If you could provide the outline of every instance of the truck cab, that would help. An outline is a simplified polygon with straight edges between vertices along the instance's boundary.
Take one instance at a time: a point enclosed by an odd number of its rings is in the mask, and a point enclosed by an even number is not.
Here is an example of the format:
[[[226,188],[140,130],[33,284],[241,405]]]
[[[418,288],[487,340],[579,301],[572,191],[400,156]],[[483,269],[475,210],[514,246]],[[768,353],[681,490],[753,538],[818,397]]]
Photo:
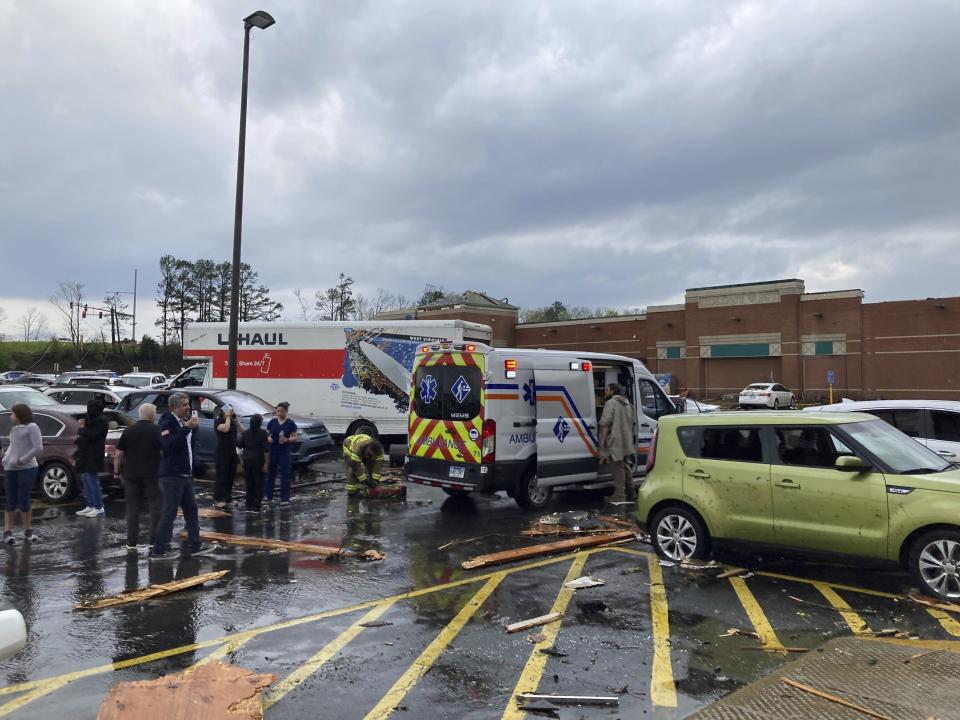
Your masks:
[[[415,361],[411,386],[406,473],[410,482],[440,487],[450,494],[506,491],[524,508],[540,508],[548,504],[555,489],[607,490],[613,483],[600,447],[598,421],[605,401],[604,392],[608,383],[619,383],[638,416],[634,468],[643,468],[658,418],[677,411],[641,362],[627,357],[597,353],[494,348],[478,343],[442,343],[421,346]]]

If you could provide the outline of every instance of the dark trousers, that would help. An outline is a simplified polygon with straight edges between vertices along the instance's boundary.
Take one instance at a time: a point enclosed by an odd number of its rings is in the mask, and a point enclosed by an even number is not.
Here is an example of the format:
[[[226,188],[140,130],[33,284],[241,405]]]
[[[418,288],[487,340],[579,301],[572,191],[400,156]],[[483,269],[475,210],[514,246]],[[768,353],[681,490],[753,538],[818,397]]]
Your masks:
[[[150,532],[149,536],[151,545],[155,544],[157,530],[161,515],[162,501],[158,477],[135,478],[127,477],[123,482],[126,506],[127,538],[127,545],[132,547],[139,544],[140,516],[145,509],[149,512]]]
[[[245,505],[247,510],[261,510],[264,487],[263,458],[259,457],[257,458],[244,458],[244,470],[246,489]]]
[[[221,502],[232,502],[233,487],[237,464],[236,452],[231,455],[218,455],[216,458],[216,477],[214,489],[214,500]]]
[[[159,482],[163,500],[163,508],[155,539],[153,553],[162,554],[168,550],[171,542],[173,527],[178,508],[182,509],[192,552],[201,548],[199,532],[198,510],[195,497],[194,484],[192,477],[174,476],[160,476]]]
[[[272,502],[274,494],[276,477],[279,471],[280,477],[280,501],[285,502],[290,501],[291,488],[292,456],[290,450],[279,450],[274,446],[269,453],[268,475],[264,490],[264,498]]]

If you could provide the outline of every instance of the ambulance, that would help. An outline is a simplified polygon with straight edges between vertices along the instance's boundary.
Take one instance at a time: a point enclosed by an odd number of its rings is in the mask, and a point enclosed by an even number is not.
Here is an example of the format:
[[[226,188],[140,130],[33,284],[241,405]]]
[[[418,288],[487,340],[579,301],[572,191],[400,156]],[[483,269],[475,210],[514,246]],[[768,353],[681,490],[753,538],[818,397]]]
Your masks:
[[[292,414],[320,417],[336,440],[357,433],[378,436],[385,444],[406,442],[407,417],[413,362],[421,344],[445,341],[489,342],[493,332],[489,326],[457,320],[381,320],[375,321],[239,322],[237,376],[237,389],[252,393],[271,404],[289,400]],[[187,323],[183,333],[183,358],[197,362],[168,383],[170,388],[190,387],[223,388],[227,387],[229,331],[228,323]]]
[[[613,482],[599,451],[599,419],[603,407],[605,386],[618,382],[638,414],[634,473],[644,467],[658,418],[678,412],[647,368],[637,360],[622,356],[588,352],[493,348],[481,343],[446,342],[421,345],[415,359],[409,407],[408,446],[405,467],[408,482],[439,487],[451,495],[505,491],[523,508],[546,507],[556,489],[607,490]]]

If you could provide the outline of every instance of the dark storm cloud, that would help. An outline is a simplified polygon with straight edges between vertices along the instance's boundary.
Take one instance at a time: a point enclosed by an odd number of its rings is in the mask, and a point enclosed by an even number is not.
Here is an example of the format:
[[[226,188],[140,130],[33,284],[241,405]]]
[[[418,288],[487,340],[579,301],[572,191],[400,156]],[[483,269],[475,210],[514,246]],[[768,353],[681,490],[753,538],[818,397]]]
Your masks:
[[[352,273],[363,291],[381,287],[415,296],[425,283],[482,289],[530,306],[562,298],[572,304],[634,306],[676,301],[685,287],[802,275],[811,289],[863,286],[871,299],[955,294],[959,112],[957,6],[948,2],[537,3],[343,2],[273,3],[277,25],[252,37],[244,254],[278,292],[329,286],[341,269]],[[100,4],[95,14],[71,3],[16,2],[1,6],[4,103],[0,111],[7,141],[0,179],[7,297],[44,297],[57,279],[81,279],[95,295],[140,267],[151,287],[160,253],[227,258],[231,239],[242,28],[239,19],[253,7],[183,1],[156,7],[130,3]],[[42,253],[43,278],[18,270],[36,266]]]

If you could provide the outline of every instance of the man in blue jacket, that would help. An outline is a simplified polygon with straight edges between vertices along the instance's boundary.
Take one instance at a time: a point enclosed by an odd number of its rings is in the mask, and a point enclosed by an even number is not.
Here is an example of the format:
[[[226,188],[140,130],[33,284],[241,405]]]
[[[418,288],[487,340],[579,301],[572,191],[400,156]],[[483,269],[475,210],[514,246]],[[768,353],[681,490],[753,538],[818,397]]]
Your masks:
[[[170,548],[173,526],[178,508],[182,508],[190,545],[190,553],[194,556],[212,553],[213,547],[203,545],[200,539],[198,515],[193,479],[195,436],[194,432],[199,424],[195,415],[191,416],[189,396],[175,392],[169,398],[169,411],[162,416],[159,423],[163,452],[158,472],[163,501],[162,515],[156,532],[155,543],[151,553],[151,560],[171,560],[179,557],[180,552]]]

